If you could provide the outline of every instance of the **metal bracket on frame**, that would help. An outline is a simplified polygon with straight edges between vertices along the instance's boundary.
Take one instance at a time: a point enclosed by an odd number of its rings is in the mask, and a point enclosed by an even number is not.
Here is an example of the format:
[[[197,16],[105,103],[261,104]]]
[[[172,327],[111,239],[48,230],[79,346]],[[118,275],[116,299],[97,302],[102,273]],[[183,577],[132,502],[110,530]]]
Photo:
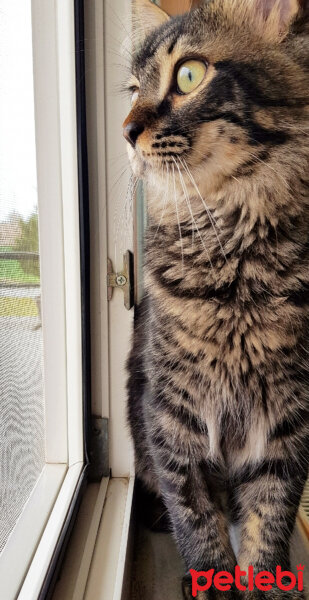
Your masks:
[[[95,416],[92,416],[91,421],[91,435],[89,455],[90,460],[90,464],[88,468],[88,476],[90,481],[100,481],[102,477],[108,476],[110,471],[109,466],[108,432],[108,419]]]
[[[116,273],[114,272],[111,259],[107,258],[107,297],[109,302],[112,298],[114,288],[119,288],[123,290],[124,294],[124,304],[127,310],[130,310],[134,305],[134,267],[133,254],[128,249],[123,257],[123,267],[121,271]]]

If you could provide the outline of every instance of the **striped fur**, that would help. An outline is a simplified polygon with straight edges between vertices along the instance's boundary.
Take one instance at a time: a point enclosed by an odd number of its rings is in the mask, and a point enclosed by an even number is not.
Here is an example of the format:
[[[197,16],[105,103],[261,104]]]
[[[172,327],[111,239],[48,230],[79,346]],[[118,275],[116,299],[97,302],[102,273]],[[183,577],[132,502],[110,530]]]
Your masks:
[[[309,206],[308,7],[306,2],[259,0],[210,0],[186,15],[168,20],[147,36],[133,63],[134,89],[139,87],[139,97],[125,123],[140,122],[144,129],[129,152],[134,173],[143,178],[148,189],[149,213],[145,258],[146,296],[136,309],[134,339],[128,363],[128,417],[135,445],[136,473],[149,489],[163,498],[181,554],[189,570],[233,570],[236,563],[246,570],[250,564],[257,570],[274,570],[277,564],[289,568],[289,542],[308,469],[309,416]],[[209,71],[199,89],[187,96],[178,96],[174,83],[176,62],[197,55],[207,61]],[[240,531],[240,550],[235,557],[228,534],[228,523],[237,523]],[[280,590],[265,594],[270,598],[287,598]],[[185,578],[185,598],[192,597]],[[288,597],[299,597],[294,591]]]

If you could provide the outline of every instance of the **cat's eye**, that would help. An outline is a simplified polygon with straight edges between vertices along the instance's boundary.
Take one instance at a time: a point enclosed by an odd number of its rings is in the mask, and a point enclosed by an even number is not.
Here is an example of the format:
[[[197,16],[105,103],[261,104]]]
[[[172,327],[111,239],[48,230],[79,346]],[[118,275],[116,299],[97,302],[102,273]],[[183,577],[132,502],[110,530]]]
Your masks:
[[[205,76],[207,69],[205,62],[198,60],[189,60],[183,63],[182,63],[178,70],[177,75],[177,81],[178,91],[183,94],[188,94],[196,89],[202,82]]]
[[[137,88],[133,90],[131,98],[131,105],[133,106],[136,102],[138,98],[139,94],[139,90]]]

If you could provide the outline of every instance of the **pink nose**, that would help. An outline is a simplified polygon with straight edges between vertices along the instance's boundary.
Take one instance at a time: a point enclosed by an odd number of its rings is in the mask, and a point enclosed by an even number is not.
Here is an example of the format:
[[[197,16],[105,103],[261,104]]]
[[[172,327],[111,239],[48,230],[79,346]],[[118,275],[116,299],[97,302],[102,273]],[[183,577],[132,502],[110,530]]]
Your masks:
[[[144,130],[144,126],[136,122],[132,121],[125,126],[123,130],[123,134],[125,138],[131,145],[134,148],[136,144],[137,140],[139,136]]]

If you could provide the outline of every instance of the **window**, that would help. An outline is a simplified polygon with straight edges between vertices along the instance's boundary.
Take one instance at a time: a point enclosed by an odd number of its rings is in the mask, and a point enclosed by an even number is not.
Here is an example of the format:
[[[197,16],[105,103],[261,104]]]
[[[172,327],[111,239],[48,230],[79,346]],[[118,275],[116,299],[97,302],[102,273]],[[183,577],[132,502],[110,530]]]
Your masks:
[[[38,214],[33,85],[31,23],[31,4],[27,1],[20,6],[15,2],[2,1],[3,18],[0,45],[2,88],[0,113],[1,117],[0,176],[0,313],[1,325],[0,330],[1,342],[0,379],[2,391],[0,433],[1,457],[0,461],[1,499],[0,551],[2,551],[43,468],[45,460],[44,442],[45,432],[42,360],[43,356],[41,317],[41,299],[38,230]],[[19,46],[16,45],[16,34],[19,39]],[[19,98],[23,98],[22,106]]]
[[[64,533],[84,476],[84,458],[82,320],[81,303],[85,297],[84,283],[81,278],[79,208],[80,178],[76,116],[76,98],[74,6],[70,0],[60,2],[33,0],[0,0],[1,24],[0,57],[1,64],[0,121],[0,365],[1,414],[0,427],[1,524],[0,529],[0,597],[10,600],[16,597],[27,600],[38,597],[50,574],[51,561],[60,538]]]

